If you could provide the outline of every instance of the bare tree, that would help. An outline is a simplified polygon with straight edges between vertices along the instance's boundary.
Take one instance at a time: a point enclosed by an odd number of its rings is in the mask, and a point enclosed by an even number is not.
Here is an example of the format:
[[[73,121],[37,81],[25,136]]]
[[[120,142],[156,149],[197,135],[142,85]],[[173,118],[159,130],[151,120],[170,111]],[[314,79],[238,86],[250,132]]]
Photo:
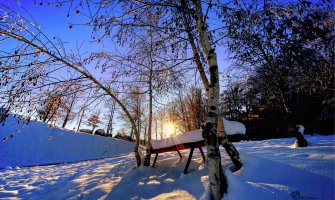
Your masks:
[[[125,106],[109,86],[91,74],[84,65],[90,61],[82,58],[80,54],[75,54],[74,52],[68,53],[65,48],[63,43],[59,38],[55,38],[55,42],[46,36],[38,26],[30,19],[25,18],[26,12],[18,13],[14,11],[7,5],[0,3],[0,10],[2,17],[0,25],[0,42],[10,40],[20,45],[17,46],[13,45],[13,49],[2,52],[0,56],[2,65],[4,65],[2,73],[8,75],[3,79],[5,87],[1,88],[3,100],[4,98],[8,107],[13,107],[13,105],[19,105],[23,107],[27,104],[30,113],[36,104],[42,102],[37,92],[45,90],[48,85],[57,84],[66,81],[71,81],[71,79],[61,81],[57,78],[52,78],[53,72],[61,70],[70,71],[92,83],[98,88],[115,101],[126,114],[133,127],[135,132],[136,140],[134,151],[138,167],[141,163],[141,159],[138,152],[139,136],[135,122]],[[15,86],[20,85],[20,87]]]
[[[100,118],[98,114],[93,114],[89,117],[88,121],[88,125],[91,126],[92,126],[92,134],[94,134],[94,130],[100,123]]]
[[[107,116],[108,119],[107,128],[106,134],[108,135],[110,134],[114,134],[112,133],[113,129],[113,121],[115,113],[116,108],[115,106],[115,102],[111,102],[107,104],[111,104],[107,107],[109,108],[109,112]]]

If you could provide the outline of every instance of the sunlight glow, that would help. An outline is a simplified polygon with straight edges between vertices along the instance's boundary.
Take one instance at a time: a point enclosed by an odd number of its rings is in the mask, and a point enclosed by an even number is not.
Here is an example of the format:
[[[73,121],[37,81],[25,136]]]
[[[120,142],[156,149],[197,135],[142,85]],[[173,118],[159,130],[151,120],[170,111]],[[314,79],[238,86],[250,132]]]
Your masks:
[[[169,123],[164,123],[163,127],[163,131],[164,135],[167,135],[165,136],[169,137],[173,135],[175,135],[176,129],[176,125],[174,123],[168,122]]]

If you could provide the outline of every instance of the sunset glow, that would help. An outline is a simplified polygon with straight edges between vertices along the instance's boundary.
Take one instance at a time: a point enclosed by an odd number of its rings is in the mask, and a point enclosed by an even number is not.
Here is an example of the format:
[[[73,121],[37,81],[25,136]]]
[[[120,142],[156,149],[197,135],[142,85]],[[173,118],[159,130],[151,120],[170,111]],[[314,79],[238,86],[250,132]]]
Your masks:
[[[164,135],[166,135],[167,137],[171,137],[170,136],[175,134],[176,129],[176,125],[174,123],[168,122],[169,123],[165,123],[163,126],[163,131]]]

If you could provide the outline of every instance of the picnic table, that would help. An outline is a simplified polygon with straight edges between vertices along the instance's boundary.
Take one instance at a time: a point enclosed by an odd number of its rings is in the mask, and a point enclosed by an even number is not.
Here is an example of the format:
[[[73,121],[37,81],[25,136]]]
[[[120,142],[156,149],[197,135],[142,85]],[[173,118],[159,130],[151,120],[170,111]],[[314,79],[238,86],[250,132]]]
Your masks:
[[[169,152],[174,151],[176,151],[181,159],[182,159],[182,154],[181,156],[180,150],[189,149],[191,149],[190,150],[187,162],[183,172],[186,174],[191,160],[193,155],[194,149],[198,148],[203,158],[203,162],[205,162],[205,157],[203,152],[202,147],[205,146],[205,142],[202,136],[202,129],[197,129],[197,130],[186,132],[182,134],[159,140],[152,140],[151,143],[153,150],[152,148],[152,153],[155,154],[155,158],[152,167],[154,167],[159,153]]]

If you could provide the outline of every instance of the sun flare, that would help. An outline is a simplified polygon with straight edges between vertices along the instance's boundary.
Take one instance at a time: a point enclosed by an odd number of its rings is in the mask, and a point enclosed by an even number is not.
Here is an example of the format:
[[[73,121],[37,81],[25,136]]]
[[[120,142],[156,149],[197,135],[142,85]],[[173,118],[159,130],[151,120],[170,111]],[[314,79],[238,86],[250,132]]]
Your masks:
[[[169,123],[164,123],[163,127],[163,131],[166,136],[170,137],[170,136],[175,134],[176,129],[176,125],[174,123],[168,122]]]

